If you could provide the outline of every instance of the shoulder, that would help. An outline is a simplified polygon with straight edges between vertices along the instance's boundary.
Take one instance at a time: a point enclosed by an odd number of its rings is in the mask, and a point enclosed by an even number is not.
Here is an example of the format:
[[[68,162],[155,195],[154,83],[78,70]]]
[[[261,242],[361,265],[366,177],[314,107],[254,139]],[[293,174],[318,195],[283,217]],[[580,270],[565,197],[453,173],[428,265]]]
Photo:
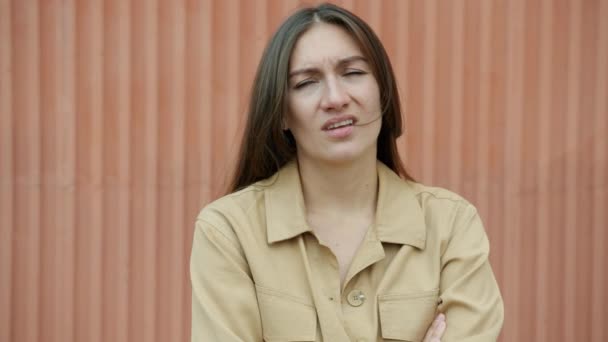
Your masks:
[[[406,181],[414,193],[419,203],[422,208],[452,208],[469,207],[474,208],[470,202],[462,196],[454,192],[444,188],[425,185],[420,183]]]
[[[465,253],[472,253],[474,250],[481,254],[485,255],[489,254],[490,247],[486,232],[481,218],[475,206],[462,196],[449,190],[437,187],[431,187],[420,184],[414,184],[417,198],[424,215],[427,232],[432,239],[434,238],[439,245],[439,249],[443,256],[448,247],[455,251]]]
[[[457,226],[463,225],[479,216],[476,207],[470,202],[462,196],[445,188],[429,186],[420,183],[408,182],[413,191],[427,223],[436,226],[440,226],[445,228],[450,227],[450,231]]]
[[[222,216],[227,217],[232,216],[241,212],[247,211],[261,201],[263,201],[263,189],[254,185],[252,185],[233,193],[228,194],[216,199],[204,206],[197,216],[197,220],[214,221],[218,219]]]
[[[427,232],[436,232],[442,237],[452,235],[455,227],[476,216],[477,212],[474,206],[462,196],[449,190],[439,187],[430,186],[417,182],[403,179],[379,162],[379,176],[380,182],[379,203],[382,207],[382,214],[389,218],[382,221],[399,222],[406,222],[406,225],[425,227]]]
[[[263,180],[240,190],[223,196],[205,205],[196,217],[196,224],[210,226],[220,231],[225,235],[235,235],[234,230],[248,221],[264,208],[265,191],[268,186],[268,180]]]
[[[393,211],[399,211],[401,215],[411,214],[417,216],[421,213],[427,218],[435,216],[449,216],[463,210],[475,210],[474,206],[459,194],[440,187],[429,186],[422,183],[404,179],[400,177],[382,163],[378,163],[379,167],[380,190],[382,199],[382,204],[389,207]]]

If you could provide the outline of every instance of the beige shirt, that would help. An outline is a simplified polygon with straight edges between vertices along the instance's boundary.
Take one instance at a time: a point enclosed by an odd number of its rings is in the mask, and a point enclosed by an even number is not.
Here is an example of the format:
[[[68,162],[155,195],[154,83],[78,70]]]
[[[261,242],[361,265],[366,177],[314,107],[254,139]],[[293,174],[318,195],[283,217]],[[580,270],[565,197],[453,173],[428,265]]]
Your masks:
[[[447,329],[441,341],[496,341],[503,323],[503,302],[488,259],[489,243],[476,209],[461,197],[444,189],[434,188],[403,180],[382,163],[378,162],[379,189],[375,223],[370,229],[353,259],[345,281],[341,287],[336,257],[315,235],[307,223],[297,163],[290,163],[270,178],[222,198],[205,207],[197,218],[191,258],[192,302],[192,341],[248,342],[263,341],[420,341],[438,311],[446,313]]]

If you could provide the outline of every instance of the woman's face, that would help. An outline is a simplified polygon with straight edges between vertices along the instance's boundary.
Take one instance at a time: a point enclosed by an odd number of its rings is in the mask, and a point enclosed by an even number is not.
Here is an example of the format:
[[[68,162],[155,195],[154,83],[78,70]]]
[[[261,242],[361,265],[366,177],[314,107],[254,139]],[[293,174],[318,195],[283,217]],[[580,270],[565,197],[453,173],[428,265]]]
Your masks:
[[[290,60],[288,100],[288,112],[285,118],[285,124],[295,137],[299,159],[337,163],[349,162],[364,157],[371,157],[375,159],[378,135],[381,127],[381,119],[369,122],[380,117],[381,108],[380,104],[379,87],[368,62],[355,41],[348,32],[339,26],[323,23],[319,23],[314,25],[298,39]]]

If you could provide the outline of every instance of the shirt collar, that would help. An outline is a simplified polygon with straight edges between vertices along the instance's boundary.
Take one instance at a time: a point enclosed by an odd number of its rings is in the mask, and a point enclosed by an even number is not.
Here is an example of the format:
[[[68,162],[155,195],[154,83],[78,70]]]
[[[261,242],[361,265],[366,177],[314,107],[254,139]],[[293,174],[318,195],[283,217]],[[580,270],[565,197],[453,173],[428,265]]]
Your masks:
[[[383,242],[410,245],[420,249],[424,249],[426,240],[426,228],[422,210],[416,198],[416,192],[412,187],[411,183],[402,179],[379,160],[377,164],[379,190],[375,225],[379,240]],[[294,161],[289,163],[279,170],[276,174],[266,181],[265,199],[267,226],[267,238],[269,244],[289,239],[304,233],[312,231],[308,225],[306,220],[303,196],[297,163]]]

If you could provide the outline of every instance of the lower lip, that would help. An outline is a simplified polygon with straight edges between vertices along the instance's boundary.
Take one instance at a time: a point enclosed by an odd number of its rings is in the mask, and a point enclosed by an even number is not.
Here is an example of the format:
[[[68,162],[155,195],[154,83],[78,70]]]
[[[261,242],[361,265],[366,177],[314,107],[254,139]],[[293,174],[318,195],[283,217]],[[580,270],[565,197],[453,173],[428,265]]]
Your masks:
[[[334,129],[324,131],[329,135],[332,138],[340,139],[345,138],[351,135],[354,129],[354,125],[349,125],[351,126],[346,126]]]

